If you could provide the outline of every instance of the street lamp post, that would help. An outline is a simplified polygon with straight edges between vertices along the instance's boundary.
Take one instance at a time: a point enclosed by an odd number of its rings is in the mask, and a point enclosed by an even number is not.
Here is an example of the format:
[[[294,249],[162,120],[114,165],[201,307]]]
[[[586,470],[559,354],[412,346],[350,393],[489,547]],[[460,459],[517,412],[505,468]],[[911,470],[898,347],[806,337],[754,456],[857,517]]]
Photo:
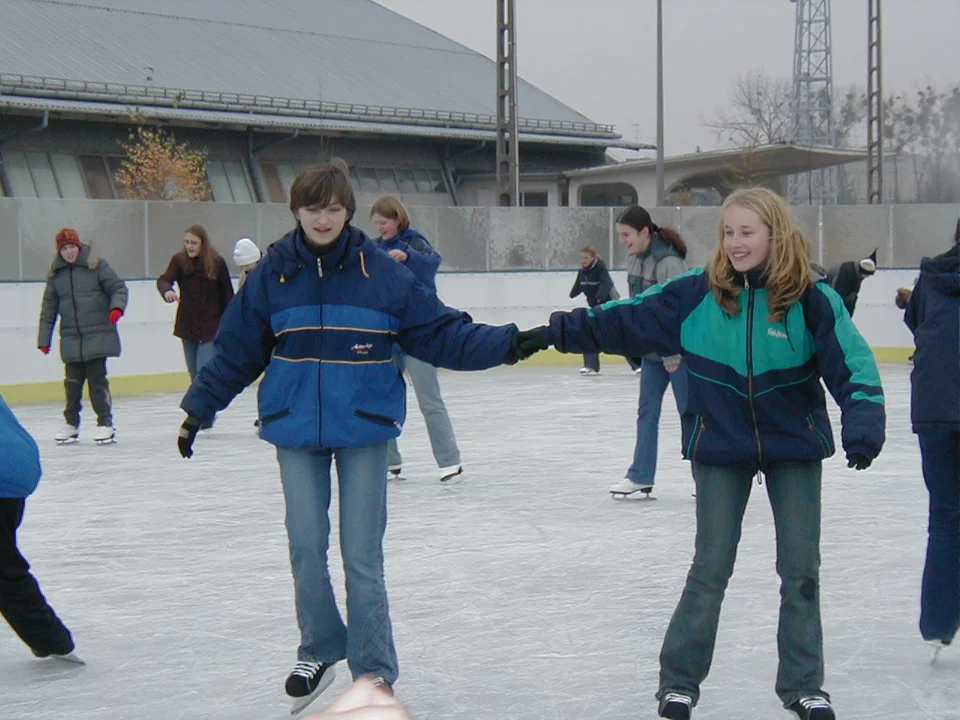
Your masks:
[[[665,169],[664,152],[664,109],[663,86],[663,34],[662,11],[662,0],[657,0],[657,112],[656,171],[657,205],[662,208],[666,203],[665,181],[664,176]]]

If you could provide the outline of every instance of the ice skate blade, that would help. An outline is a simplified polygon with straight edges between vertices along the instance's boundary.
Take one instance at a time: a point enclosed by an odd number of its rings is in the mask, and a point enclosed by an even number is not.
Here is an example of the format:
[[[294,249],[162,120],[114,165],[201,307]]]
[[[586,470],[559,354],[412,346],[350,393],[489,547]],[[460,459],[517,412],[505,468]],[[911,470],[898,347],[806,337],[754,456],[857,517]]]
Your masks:
[[[111,438],[104,440],[95,440],[95,444],[99,446],[103,446],[107,445],[116,444],[117,441],[116,438]]]
[[[51,659],[78,665],[86,665],[85,661],[73,652],[61,655],[52,654],[48,656]]]
[[[321,695],[332,684],[336,677],[336,672],[335,668],[330,668],[325,674],[317,688],[308,696],[301,698],[295,698],[293,701],[290,714],[294,716],[299,715]]]
[[[650,492],[639,491],[625,492],[617,492],[611,491],[611,495],[614,500],[631,500],[639,502],[649,502],[656,501],[657,497],[653,496]]]
[[[80,441],[78,437],[72,437],[74,438],[62,439],[56,439],[55,441],[57,445],[67,445],[76,444]]]

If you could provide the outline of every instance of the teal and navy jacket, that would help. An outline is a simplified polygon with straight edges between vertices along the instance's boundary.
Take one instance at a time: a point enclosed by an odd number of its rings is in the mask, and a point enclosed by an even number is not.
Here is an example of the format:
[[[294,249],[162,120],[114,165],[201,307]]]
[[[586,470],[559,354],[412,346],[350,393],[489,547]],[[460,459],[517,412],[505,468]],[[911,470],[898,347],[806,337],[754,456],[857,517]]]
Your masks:
[[[224,312],[215,341],[215,355],[198,374],[180,405],[190,415],[206,423],[264,372],[258,393],[260,437],[280,447],[338,449],[382,443],[399,435],[406,416],[406,386],[392,358],[394,342],[406,353],[427,363],[457,370],[480,370],[514,361],[511,342],[517,326],[494,327],[473,323],[469,315],[446,307],[428,287],[374,244],[363,232],[348,224],[332,251],[318,258],[307,249],[299,229],[270,246],[265,257],[249,275],[242,290]]]
[[[700,267],[628,300],[608,303],[594,309],[553,313],[544,339],[562,352],[605,352],[633,357],[652,352],[667,356],[681,351],[689,371],[689,398],[682,420],[684,458],[707,464],[764,466],[772,462],[818,460],[831,456],[835,450],[821,382],[821,376],[842,410],[842,443],[847,454],[859,453],[873,460],[880,452],[885,436],[885,416],[882,389],[872,352],[854,325],[839,296],[824,282],[813,283],[779,323],[769,321],[767,295],[760,273],[749,273],[740,280],[744,286],[738,297],[740,313],[729,316],[715,300],[704,269]]]
[[[38,447],[33,438],[19,422],[1,397],[0,398],[0,466],[0,498],[26,498],[35,491],[41,476],[41,467]]]

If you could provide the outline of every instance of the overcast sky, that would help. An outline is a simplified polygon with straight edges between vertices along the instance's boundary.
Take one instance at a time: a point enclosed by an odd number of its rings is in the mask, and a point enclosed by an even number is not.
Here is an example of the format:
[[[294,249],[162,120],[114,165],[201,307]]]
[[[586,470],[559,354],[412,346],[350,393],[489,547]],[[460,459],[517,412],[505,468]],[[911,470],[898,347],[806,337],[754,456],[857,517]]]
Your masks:
[[[653,143],[656,138],[656,0],[517,0],[518,70],[521,76],[597,122],[615,124],[624,137]],[[717,146],[715,135],[700,125],[727,97],[730,80],[743,70],[762,69],[771,76],[792,78],[794,35],[796,5],[788,0],[664,0],[665,152],[670,155]],[[944,87],[960,84],[960,2],[956,0],[883,0],[884,90],[910,90],[927,82]],[[496,0],[375,0],[385,6],[490,57],[496,57]],[[866,84],[867,0],[832,0],[834,84],[838,88]]]

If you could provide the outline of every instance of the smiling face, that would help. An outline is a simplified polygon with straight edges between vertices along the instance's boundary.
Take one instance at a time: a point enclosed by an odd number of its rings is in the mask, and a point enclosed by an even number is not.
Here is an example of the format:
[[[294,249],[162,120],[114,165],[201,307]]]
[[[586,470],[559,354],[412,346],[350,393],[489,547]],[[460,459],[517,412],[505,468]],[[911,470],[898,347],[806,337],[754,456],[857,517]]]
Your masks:
[[[72,264],[76,261],[80,251],[80,248],[76,245],[71,243],[63,246],[60,250],[59,253],[62,259],[67,263]]]
[[[735,270],[742,273],[760,267],[766,263],[770,247],[770,229],[763,222],[757,213],[744,207],[734,204],[727,207],[723,213],[723,249],[728,259]]]
[[[324,207],[317,205],[302,207],[296,211],[296,217],[302,228],[307,239],[316,245],[323,246],[336,242],[340,236],[348,220],[348,210],[338,201],[334,201]]]
[[[202,239],[195,234],[187,232],[184,237],[184,248],[187,256],[193,259],[197,258],[201,254],[202,248]]]
[[[641,254],[645,252],[649,249],[651,239],[650,228],[645,228],[639,231],[630,225],[626,224],[616,223],[616,230],[619,243],[624,246],[630,254],[635,255]]]
[[[371,216],[372,221],[376,227],[381,239],[385,240],[389,240],[399,234],[399,227],[400,223],[399,219],[394,219],[388,218],[376,213]]]

